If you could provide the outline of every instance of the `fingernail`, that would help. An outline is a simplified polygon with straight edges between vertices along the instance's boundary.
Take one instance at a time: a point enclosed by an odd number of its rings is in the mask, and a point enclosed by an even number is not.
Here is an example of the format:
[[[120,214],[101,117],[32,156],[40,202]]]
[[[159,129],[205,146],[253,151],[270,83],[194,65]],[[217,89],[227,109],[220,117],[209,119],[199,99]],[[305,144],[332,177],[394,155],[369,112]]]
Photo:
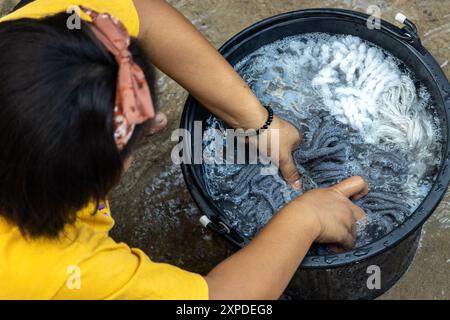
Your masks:
[[[301,181],[302,180],[298,180],[296,181],[291,185],[293,189],[297,191],[301,191],[303,189],[303,185]]]

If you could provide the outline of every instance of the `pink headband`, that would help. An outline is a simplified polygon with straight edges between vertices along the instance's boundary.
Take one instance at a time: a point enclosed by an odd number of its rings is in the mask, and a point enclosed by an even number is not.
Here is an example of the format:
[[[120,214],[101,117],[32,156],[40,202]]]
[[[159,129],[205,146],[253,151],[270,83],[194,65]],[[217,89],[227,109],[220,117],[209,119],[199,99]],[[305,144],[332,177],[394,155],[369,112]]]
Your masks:
[[[132,56],[129,50],[130,40],[130,36],[126,28],[119,20],[107,13],[100,14],[86,7],[79,7],[92,18],[92,23],[90,23],[90,27],[101,43],[114,55],[119,67],[117,83],[114,113],[115,125],[115,131],[114,136],[118,149],[123,150],[133,133],[135,126],[155,117],[155,113],[150,90],[143,71],[133,60]]]

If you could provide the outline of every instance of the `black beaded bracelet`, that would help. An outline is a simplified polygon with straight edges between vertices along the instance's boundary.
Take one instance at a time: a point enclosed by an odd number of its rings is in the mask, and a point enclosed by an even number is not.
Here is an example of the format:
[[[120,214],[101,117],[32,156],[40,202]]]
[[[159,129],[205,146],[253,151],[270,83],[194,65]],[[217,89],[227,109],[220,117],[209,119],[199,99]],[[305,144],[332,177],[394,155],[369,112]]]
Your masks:
[[[263,126],[255,131],[251,130],[250,131],[252,132],[237,132],[240,130],[237,130],[236,134],[237,136],[246,137],[257,136],[269,128],[273,121],[274,114],[272,108],[269,106],[264,106],[264,107],[268,112],[268,116],[267,120]]]

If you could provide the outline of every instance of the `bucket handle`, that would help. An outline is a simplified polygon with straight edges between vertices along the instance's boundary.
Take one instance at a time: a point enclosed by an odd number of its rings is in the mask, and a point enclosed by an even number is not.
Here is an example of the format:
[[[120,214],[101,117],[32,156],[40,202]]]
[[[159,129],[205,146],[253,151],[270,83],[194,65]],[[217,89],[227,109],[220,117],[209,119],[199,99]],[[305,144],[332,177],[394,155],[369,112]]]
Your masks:
[[[200,218],[200,222],[202,226],[215,232],[222,235],[228,234],[232,233],[230,229],[226,224],[221,221],[219,221],[216,225],[216,223],[210,220],[208,216],[205,215]]]
[[[387,29],[397,37],[402,39],[409,43],[423,55],[427,53],[425,49],[422,45],[420,37],[418,31],[418,29],[414,23],[410,20],[404,14],[399,12],[395,17],[395,20],[399,22],[405,26],[401,29],[402,33],[400,34],[393,30]]]

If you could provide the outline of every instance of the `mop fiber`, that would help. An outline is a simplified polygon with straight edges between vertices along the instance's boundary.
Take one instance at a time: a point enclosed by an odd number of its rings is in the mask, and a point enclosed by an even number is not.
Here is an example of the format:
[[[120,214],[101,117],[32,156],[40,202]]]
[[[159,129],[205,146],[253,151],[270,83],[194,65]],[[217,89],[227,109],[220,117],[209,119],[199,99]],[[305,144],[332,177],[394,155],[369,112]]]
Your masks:
[[[380,48],[353,36],[333,36],[325,34],[309,34],[301,36],[290,37],[261,48],[237,64],[236,69],[247,82],[263,104],[272,106],[276,114],[296,126],[304,134],[302,144],[293,154],[304,184],[304,191],[319,187],[327,187],[353,175],[361,175],[369,182],[370,192],[368,196],[356,202],[367,212],[367,220],[359,225],[357,247],[372,242],[390,232],[411,215],[430,190],[437,168],[441,149],[439,121],[426,89],[415,82],[411,74],[400,62]],[[262,164],[250,165],[225,164],[204,164],[204,179],[209,194],[224,211],[227,216],[227,222],[241,234],[251,239],[283,206],[302,193],[293,191],[279,175],[261,175]],[[209,127],[204,136],[205,153],[213,156],[218,138],[224,140],[215,130],[224,131],[227,127],[220,121],[211,116],[208,122]],[[325,247],[315,247],[313,254],[327,254]]]

